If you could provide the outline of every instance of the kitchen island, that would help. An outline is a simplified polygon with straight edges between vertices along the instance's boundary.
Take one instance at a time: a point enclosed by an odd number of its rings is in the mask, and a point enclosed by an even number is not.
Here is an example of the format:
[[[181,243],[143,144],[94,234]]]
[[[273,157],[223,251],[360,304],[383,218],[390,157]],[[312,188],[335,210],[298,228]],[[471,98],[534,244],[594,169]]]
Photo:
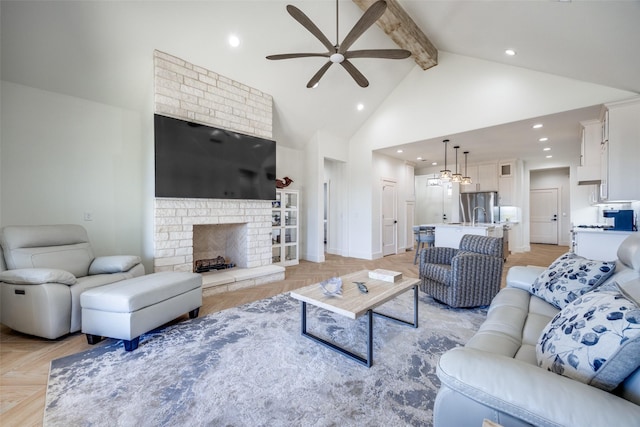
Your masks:
[[[470,234],[503,238],[503,226],[499,224],[485,223],[437,223],[435,224],[427,224],[425,225],[435,227],[435,246],[444,247],[459,248],[460,241],[463,235]]]
[[[617,251],[622,241],[635,232],[631,231],[621,231],[599,228],[587,228],[573,227],[572,231],[573,241],[573,251],[578,255],[588,259],[607,261],[615,260],[617,257]]]

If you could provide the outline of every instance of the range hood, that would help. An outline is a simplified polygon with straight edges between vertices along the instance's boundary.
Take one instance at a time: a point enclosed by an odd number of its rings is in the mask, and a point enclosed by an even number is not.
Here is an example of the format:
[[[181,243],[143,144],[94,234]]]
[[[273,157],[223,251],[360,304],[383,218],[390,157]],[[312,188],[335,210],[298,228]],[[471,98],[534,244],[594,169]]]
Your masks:
[[[578,181],[577,185],[599,185],[601,184],[601,180],[585,180],[581,181]]]

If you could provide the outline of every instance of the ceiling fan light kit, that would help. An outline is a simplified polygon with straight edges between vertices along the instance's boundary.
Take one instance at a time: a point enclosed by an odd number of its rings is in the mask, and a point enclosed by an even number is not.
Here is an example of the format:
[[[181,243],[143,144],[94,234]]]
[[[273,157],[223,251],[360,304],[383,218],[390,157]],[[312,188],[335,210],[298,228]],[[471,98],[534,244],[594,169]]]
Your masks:
[[[328,52],[324,53],[300,53],[269,55],[265,58],[272,60],[276,60],[309,57],[325,57],[329,59],[316,73],[307,84],[306,88],[314,88],[332,64],[339,64],[347,71],[360,87],[367,87],[370,83],[365,77],[353,64],[349,59],[360,58],[403,59],[411,57],[411,52],[403,49],[371,49],[350,51],[349,49],[360,36],[383,15],[387,7],[386,2],[382,0],[375,2],[369,7],[340,44],[338,32],[338,0],[336,0],[336,45],[332,44],[320,29],[299,9],[292,5],[287,5],[286,8],[289,14],[312,34],[327,48]]]

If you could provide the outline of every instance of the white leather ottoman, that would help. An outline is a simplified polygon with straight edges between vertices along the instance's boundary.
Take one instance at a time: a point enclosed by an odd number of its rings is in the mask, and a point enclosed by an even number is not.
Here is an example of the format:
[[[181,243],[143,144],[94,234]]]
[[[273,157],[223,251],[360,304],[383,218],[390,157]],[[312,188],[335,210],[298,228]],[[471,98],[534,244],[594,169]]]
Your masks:
[[[202,303],[202,278],[200,274],[185,272],[159,272],[90,289],[82,293],[80,299],[82,310],[82,332],[86,334],[88,343],[95,344],[105,337],[123,339],[126,352],[138,348],[139,336],[188,312],[191,319],[197,317]]]

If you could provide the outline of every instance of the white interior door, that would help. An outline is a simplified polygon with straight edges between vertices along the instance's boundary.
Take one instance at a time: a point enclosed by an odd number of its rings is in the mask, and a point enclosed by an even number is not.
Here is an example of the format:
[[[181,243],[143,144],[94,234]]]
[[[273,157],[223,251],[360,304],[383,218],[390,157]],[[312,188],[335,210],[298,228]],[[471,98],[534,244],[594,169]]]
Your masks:
[[[397,253],[397,211],[396,188],[396,183],[392,181],[383,180],[382,185],[382,195],[381,199],[382,205],[382,236],[383,256]]]
[[[551,189],[530,190],[530,243],[558,244],[558,188]]]

